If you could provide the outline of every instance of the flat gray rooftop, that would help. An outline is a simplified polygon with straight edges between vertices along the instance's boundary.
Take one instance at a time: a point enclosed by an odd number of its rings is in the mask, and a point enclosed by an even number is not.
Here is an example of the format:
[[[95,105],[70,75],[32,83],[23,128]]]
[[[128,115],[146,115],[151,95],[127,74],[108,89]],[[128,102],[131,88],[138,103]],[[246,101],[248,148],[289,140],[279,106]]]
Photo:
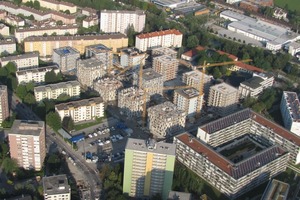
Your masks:
[[[160,74],[155,71],[151,68],[147,68],[149,69],[144,69],[143,72],[143,80],[147,80],[145,81],[151,80],[162,77],[163,75]]]
[[[70,192],[70,186],[69,186],[67,177],[64,173],[63,175],[59,175],[47,177],[43,177],[43,183],[44,193],[48,195],[65,194]]]
[[[26,135],[39,136],[44,129],[45,129],[45,125],[44,121],[40,121],[22,120],[15,120],[12,127],[11,128],[8,132],[8,134],[13,134]]]
[[[75,54],[80,54],[78,50],[69,46],[65,47],[63,47],[55,49],[53,49],[54,52],[61,56],[63,56]]]

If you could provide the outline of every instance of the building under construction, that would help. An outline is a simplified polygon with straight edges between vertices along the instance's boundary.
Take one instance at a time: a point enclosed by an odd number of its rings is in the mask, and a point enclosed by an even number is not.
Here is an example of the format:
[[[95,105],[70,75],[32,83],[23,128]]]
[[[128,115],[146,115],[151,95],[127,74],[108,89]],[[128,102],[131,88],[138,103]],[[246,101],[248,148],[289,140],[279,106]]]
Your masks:
[[[177,132],[182,131],[185,126],[186,115],[184,110],[180,110],[177,106],[172,103],[168,101],[161,104],[148,108],[148,127],[151,133],[155,136],[159,138],[163,138],[174,134]]]
[[[94,81],[93,85],[93,89],[98,92],[103,99],[104,102],[116,101],[118,92],[120,90],[123,88],[123,84],[118,80],[115,78],[104,78],[102,79],[101,79]]]
[[[179,61],[175,58],[172,57],[168,55],[161,55],[163,56],[158,56],[154,58],[153,59],[152,68],[158,73],[162,74],[164,78],[164,81],[167,81],[172,80],[176,78],[178,69]]]
[[[173,49],[166,47],[160,47],[152,49],[151,54],[152,58],[153,57],[165,55],[171,56],[173,58],[177,58],[177,51],[173,50]]]
[[[147,98],[144,99],[144,91],[138,88],[134,87],[130,87],[122,90],[118,93],[118,106],[120,109],[121,113],[126,115],[129,117],[140,117],[142,116],[144,101],[146,100],[147,102]]]
[[[109,48],[102,44],[99,44],[95,45],[87,46],[86,49],[85,55],[87,58],[92,57],[94,57],[99,60],[103,62],[103,63],[106,68],[104,69],[110,69],[113,65],[113,53],[112,49]]]

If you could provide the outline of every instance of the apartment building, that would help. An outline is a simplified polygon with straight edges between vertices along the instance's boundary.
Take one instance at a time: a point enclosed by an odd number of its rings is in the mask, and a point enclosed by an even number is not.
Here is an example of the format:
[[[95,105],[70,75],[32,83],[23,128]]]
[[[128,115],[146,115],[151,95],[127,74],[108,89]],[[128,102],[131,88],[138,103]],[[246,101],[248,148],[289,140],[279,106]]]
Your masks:
[[[284,91],[282,96],[281,101],[280,107],[281,113],[285,128],[297,135],[300,136],[300,105],[298,96],[296,92],[294,92]]]
[[[34,92],[36,101],[38,102],[44,99],[56,99],[60,96],[58,95],[64,94],[68,95],[72,98],[78,98],[80,95],[80,83],[77,81],[68,81],[66,82],[62,82],[54,84],[50,84],[41,86],[38,86],[34,88]]]
[[[146,68],[148,69],[144,69],[142,73],[141,88],[145,90],[147,90],[147,96],[149,96],[151,97],[155,95],[162,95],[163,93],[163,87],[164,79],[163,75],[158,73],[151,68]],[[138,74],[135,78],[134,83],[134,85],[139,85],[139,78]]]
[[[69,10],[71,14],[77,12],[77,6],[72,3],[67,2],[65,1],[47,0],[39,0],[40,6],[46,8],[57,11],[64,11]],[[23,3],[29,2],[31,0],[22,0]]]
[[[105,103],[112,101],[116,101],[118,92],[120,90],[123,88],[123,83],[115,78],[103,78],[95,81],[94,81],[93,85],[93,89],[99,93]]]
[[[127,34],[127,29],[128,31],[129,26],[133,26],[135,32],[142,32],[145,26],[146,15],[144,11],[136,10],[138,11],[120,10],[101,10],[100,13],[100,31],[107,33],[120,33]]]
[[[57,64],[59,67],[62,73],[68,72],[73,70],[76,69],[77,63],[77,61],[80,57],[80,52],[76,49],[69,46],[64,46],[66,47],[56,48],[58,49],[53,49],[53,53],[52,57],[53,63]]]
[[[168,199],[168,195],[171,190],[172,185],[175,161],[175,150],[176,146],[174,144],[159,142],[159,143],[151,139],[147,140],[129,138],[126,145],[125,150],[124,171],[123,182],[127,184],[123,184],[123,193],[127,193],[129,196],[139,198],[148,198],[157,194],[160,194],[164,200]]]
[[[126,67],[131,66],[133,67],[142,65],[143,67],[145,64],[145,59],[147,54],[140,52],[138,49],[134,48],[126,48],[121,50],[120,61],[121,66]]]
[[[0,58],[1,67],[6,65],[10,62],[15,64],[17,68],[17,70],[23,70],[28,69],[35,68],[39,66],[39,53],[37,52],[28,52],[23,54],[17,55],[11,55],[3,57]]]
[[[44,160],[46,155],[45,132],[45,123],[42,121],[35,121],[15,120],[11,128],[8,132],[8,138],[9,142],[10,154],[11,158],[16,159],[20,167],[22,167],[25,169],[33,169],[37,171],[42,170]]]
[[[62,21],[63,24],[75,24],[76,22],[76,17],[75,15],[71,15],[67,14],[57,11],[52,10],[51,13],[51,18],[56,21]]]
[[[60,174],[62,175],[57,175],[45,177],[43,177],[42,182],[43,180],[44,198],[46,200],[59,200],[57,199],[66,200],[71,200],[71,188],[69,184],[68,183],[68,179],[66,175],[64,174]]]
[[[283,200],[287,200],[288,198],[290,186],[289,184],[275,179],[271,179],[273,180],[270,180],[261,198],[261,200],[269,199],[273,199],[272,198],[277,200],[281,199]]]
[[[113,51],[111,47],[108,47],[102,44],[98,44],[94,45],[91,45],[86,47],[85,52],[85,56],[88,57],[94,57],[100,61],[104,64],[105,69],[111,68],[113,65]]]
[[[99,19],[98,15],[94,14],[96,15],[93,15],[89,16],[84,19],[83,19],[82,23],[82,27],[87,28],[91,27],[92,26],[99,26]]]
[[[264,90],[268,88],[273,86],[274,80],[274,76],[270,74],[260,73],[258,74],[254,73],[252,78],[249,79],[241,83],[240,84],[238,91],[239,89],[239,94],[240,98],[244,98],[249,97],[257,98],[263,91]]]
[[[147,109],[148,115],[148,127],[150,131],[155,137],[162,138],[171,136],[176,133],[180,131],[182,131],[185,126],[186,115],[184,110],[180,110],[177,106],[172,103],[168,101],[165,102],[151,107]]]
[[[203,87],[205,98],[207,98],[209,94],[210,86],[211,88],[212,84],[213,77],[206,74],[204,74],[198,70],[195,70],[191,71],[183,73],[182,78],[182,82],[183,82],[187,85],[191,86],[199,90],[201,81],[203,78]]]
[[[154,58],[153,57],[152,67],[156,72],[163,75],[164,79],[164,81],[167,81],[175,79],[177,75],[178,68],[179,62],[176,58],[171,58],[173,57],[166,55],[162,55],[164,56],[158,56]]]
[[[200,101],[199,96],[199,91],[194,88],[186,88],[184,89],[176,89],[174,92],[174,97],[173,102],[180,110],[184,110],[187,117],[191,117],[195,115],[196,113],[198,104],[200,103],[201,107],[199,108],[202,109],[202,101]]]
[[[10,116],[8,100],[8,95],[7,86],[5,85],[0,85],[0,125],[1,127],[1,123]]]
[[[52,71],[56,74],[58,74],[60,71],[58,67],[59,66],[53,65],[51,66],[42,67],[30,69],[19,71],[16,72],[16,76],[19,84],[25,84],[31,82],[33,82],[37,84],[40,84],[45,82],[45,77],[46,73]]]
[[[94,15],[98,15],[99,13],[99,11],[95,9],[88,7],[85,7],[81,8],[81,14],[88,16]]]
[[[25,20],[21,18],[16,15],[11,14],[4,10],[0,10],[0,20],[1,20],[8,24],[16,27],[25,26]]]
[[[289,160],[289,153],[284,149],[278,145],[265,146],[254,139],[250,139],[250,135],[243,138],[237,138],[236,141],[229,141],[232,143],[221,146],[213,147],[208,144],[206,144],[188,133],[183,133],[174,138],[174,144],[176,144],[176,159],[210,184],[230,199],[234,199],[249,191],[263,183],[268,181],[275,176],[285,171]],[[229,150],[234,146],[235,148],[240,147],[242,150],[243,146],[237,146],[242,145],[244,141],[253,142],[252,145],[256,145],[260,149],[259,153],[253,153],[249,155],[244,154],[245,159],[235,160],[229,156],[225,156],[224,152]],[[229,130],[232,134],[232,130]]]
[[[140,34],[136,36],[135,47],[141,51],[145,51],[153,48],[160,47],[171,47],[178,48],[182,46],[182,40],[183,34],[179,31],[175,29],[170,29],[172,30],[165,30],[156,32],[152,32],[143,34]]]
[[[210,87],[210,90],[207,105],[208,106],[217,114],[221,116],[225,116],[234,112],[237,110],[237,106],[239,97],[238,89],[235,88],[226,83],[221,83]]]
[[[139,89],[135,87],[128,87],[130,88],[122,89],[118,94],[118,106],[120,110],[120,113],[125,115],[131,118],[136,117],[141,117],[142,115],[143,110],[143,106],[145,102],[144,95],[144,91]],[[148,100],[150,99],[146,98],[146,102],[148,102]]]
[[[95,58],[87,58],[89,59],[82,60],[78,60],[77,65],[77,78],[78,80],[81,84],[82,85],[86,87],[92,88],[94,80],[99,79],[106,75],[106,72],[104,63],[99,60]]]
[[[91,45],[102,44],[110,48],[116,53],[117,49],[123,48],[128,46],[128,39],[125,35],[121,34],[113,34],[109,35],[86,35],[64,36],[55,36],[39,37],[36,36],[24,38],[24,48],[25,52],[36,51],[40,53],[41,58],[47,58],[51,57],[54,49],[66,46],[72,47],[78,50],[80,54],[84,54],[86,47]]]
[[[175,59],[176,57],[177,59],[177,53],[178,55],[177,51],[174,50],[170,48],[166,47],[155,47],[157,48],[152,48],[151,52],[151,56],[153,57],[165,55],[169,56]]]
[[[9,36],[10,34],[10,30],[9,26],[7,26],[4,24],[0,23],[0,34],[3,36]]]
[[[11,54],[15,52],[16,52],[16,42],[14,38],[3,38],[5,39],[0,39],[0,54],[2,53]]]
[[[26,38],[30,36],[39,36],[56,34],[57,35],[62,35],[69,34],[73,35],[77,33],[78,31],[79,26],[77,24],[74,24],[70,25],[63,25],[59,26],[55,25],[46,25],[38,26],[24,27],[20,27],[15,30],[15,36],[19,43],[23,41]]]
[[[71,117],[74,121],[75,123],[85,121],[91,120],[95,120],[96,118],[100,118],[104,116],[104,103],[102,98],[100,97],[96,97],[92,98],[75,101],[72,101],[55,105],[55,109],[58,114],[60,115],[62,121],[65,117]]]

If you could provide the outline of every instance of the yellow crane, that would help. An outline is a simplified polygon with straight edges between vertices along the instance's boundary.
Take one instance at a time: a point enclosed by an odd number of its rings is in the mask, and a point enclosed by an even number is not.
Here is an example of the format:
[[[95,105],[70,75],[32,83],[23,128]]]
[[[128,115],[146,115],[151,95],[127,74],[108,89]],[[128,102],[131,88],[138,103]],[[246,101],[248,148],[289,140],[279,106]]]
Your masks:
[[[196,115],[198,117],[200,117],[201,109],[201,98],[203,97],[204,93],[204,79],[205,73],[206,68],[211,67],[215,67],[229,65],[240,63],[243,63],[253,61],[250,59],[244,59],[246,60],[236,61],[230,61],[218,63],[214,63],[210,64],[209,62],[207,65],[205,60],[204,63],[204,64],[200,66],[195,67],[195,69],[202,69],[202,75],[199,86],[199,97],[197,106]]]

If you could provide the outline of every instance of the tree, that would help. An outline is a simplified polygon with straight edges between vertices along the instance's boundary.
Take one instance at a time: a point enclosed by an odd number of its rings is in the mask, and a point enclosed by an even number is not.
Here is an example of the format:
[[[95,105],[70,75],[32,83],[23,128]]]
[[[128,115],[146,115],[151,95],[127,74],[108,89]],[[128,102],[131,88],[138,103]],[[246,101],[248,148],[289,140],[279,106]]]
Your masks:
[[[24,99],[24,102],[27,104],[32,105],[36,103],[36,101],[34,95],[31,93],[27,93],[27,94]]]
[[[29,94],[30,91],[30,93],[34,93],[34,89],[35,85],[34,82],[30,82],[26,84],[26,90]]]
[[[56,36],[57,34],[58,33],[54,32],[50,35],[52,36]]]
[[[50,112],[46,115],[46,121],[47,125],[48,125],[54,129],[55,131],[59,130],[62,126],[61,121],[61,119],[58,113],[56,112],[52,112],[54,111]]]
[[[129,47],[134,46],[135,42],[134,43],[135,38],[135,35],[136,33],[132,24],[128,26],[127,30],[128,44]]]
[[[57,154],[51,154],[47,160],[48,167],[50,172],[52,173],[56,173],[56,175],[59,171],[59,169],[61,165],[61,160]]]
[[[56,72],[55,74],[54,70],[52,70],[48,72],[45,74],[45,83],[50,84],[48,83],[53,83],[57,82]]]
[[[58,20],[56,23],[56,25],[60,26],[64,24],[63,23],[61,20]]]
[[[187,47],[190,48],[194,48],[199,45],[199,41],[197,37],[198,36],[193,35],[191,36],[189,36],[187,40]]]
[[[21,84],[17,87],[16,92],[17,96],[23,100],[25,97],[27,93],[26,86],[25,85],[21,85]]]
[[[70,95],[66,94],[67,93],[63,93],[59,95],[56,100],[59,102],[64,102],[70,99],[71,98]]]
[[[17,68],[15,64],[11,62],[10,62],[6,65],[5,66],[5,67],[7,70],[9,74],[15,74],[17,70]]]
[[[62,125],[66,130],[70,131],[74,130],[74,122],[72,118],[68,116],[66,117],[64,117],[63,120]]]
[[[33,8],[37,10],[40,10],[40,5],[39,1],[35,0],[33,3]]]
[[[71,10],[66,10],[63,12],[69,15],[71,14],[70,11]]]
[[[12,159],[8,157],[4,159],[2,163],[2,167],[3,171],[7,174],[10,174],[17,171],[18,169],[18,164],[16,160],[14,159]]]
[[[31,15],[27,17],[29,18],[27,19],[31,20],[35,20],[34,16],[32,15]]]
[[[218,79],[222,77],[222,73],[220,71],[218,67],[214,67],[216,68],[213,68],[213,77],[216,79]]]

